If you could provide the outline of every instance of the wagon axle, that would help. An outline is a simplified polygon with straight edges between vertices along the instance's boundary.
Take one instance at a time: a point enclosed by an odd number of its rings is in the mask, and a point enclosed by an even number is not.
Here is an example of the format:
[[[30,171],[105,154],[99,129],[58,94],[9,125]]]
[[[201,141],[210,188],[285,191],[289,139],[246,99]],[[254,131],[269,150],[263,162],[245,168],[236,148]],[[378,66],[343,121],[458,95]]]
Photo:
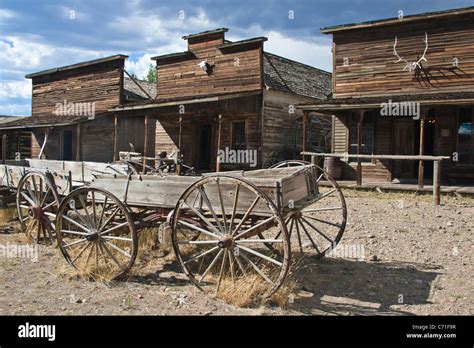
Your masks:
[[[221,238],[221,240],[216,244],[222,249],[229,249],[234,245],[234,241],[231,235],[226,235]]]

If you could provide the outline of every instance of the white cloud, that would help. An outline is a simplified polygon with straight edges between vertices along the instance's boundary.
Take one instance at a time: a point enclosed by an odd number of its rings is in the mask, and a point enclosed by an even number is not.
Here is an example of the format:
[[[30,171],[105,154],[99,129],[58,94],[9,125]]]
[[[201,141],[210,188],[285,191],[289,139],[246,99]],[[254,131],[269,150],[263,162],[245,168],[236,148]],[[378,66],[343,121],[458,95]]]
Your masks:
[[[2,84],[0,84],[0,98],[31,98],[31,89],[32,89],[30,80],[25,80],[23,81],[2,81]]]
[[[27,104],[3,104],[3,102],[0,108],[0,114],[4,115],[17,116],[30,116],[31,114],[31,104],[25,103]]]
[[[328,71],[332,71],[332,61],[331,42],[325,43],[321,43],[310,40],[306,41],[299,39],[287,37],[278,32],[272,31],[267,34],[268,40],[265,44],[265,50],[272,53],[324,70]]]
[[[12,11],[4,9],[0,9],[0,20],[12,19],[16,17],[16,14]]]

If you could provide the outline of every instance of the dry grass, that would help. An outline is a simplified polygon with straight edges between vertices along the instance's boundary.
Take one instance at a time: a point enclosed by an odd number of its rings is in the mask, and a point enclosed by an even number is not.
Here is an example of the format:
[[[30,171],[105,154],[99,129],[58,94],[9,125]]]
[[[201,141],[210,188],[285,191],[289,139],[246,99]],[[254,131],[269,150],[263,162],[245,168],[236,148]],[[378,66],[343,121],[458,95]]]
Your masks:
[[[291,296],[297,287],[297,282],[291,277],[287,277],[281,287],[270,298],[266,299],[262,297],[268,289],[268,284],[259,274],[255,274],[240,278],[233,282],[228,276],[226,279],[222,280],[220,288],[216,296],[229,304],[239,307],[257,307],[267,303],[273,304],[282,307],[286,307],[291,301]]]

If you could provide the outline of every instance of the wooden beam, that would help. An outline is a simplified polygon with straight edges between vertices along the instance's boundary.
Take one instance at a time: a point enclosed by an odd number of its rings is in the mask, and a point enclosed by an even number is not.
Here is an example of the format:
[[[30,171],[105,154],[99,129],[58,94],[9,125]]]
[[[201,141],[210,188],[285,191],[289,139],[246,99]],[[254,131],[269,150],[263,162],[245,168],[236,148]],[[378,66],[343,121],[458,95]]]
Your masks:
[[[440,161],[433,161],[433,197],[434,205],[439,206],[440,204],[440,183],[441,169],[441,165]]]
[[[220,169],[220,160],[219,153],[221,142],[221,134],[222,120],[222,116],[223,115],[219,114],[218,119],[218,134],[217,143],[216,162],[216,172],[219,173]]]
[[[81,159],[81,149],[82,145],[81,136],[81,124],[77,124],[76,129],[76,161],[80,161]]]
[[[359,111],[357,127],[357,155],[360,155],[361,150],[362,138],[362,132],[363,112],[365,111]],[[361,158],[357,156],[356,180],[356,185],[361,187],[362,183],[362,171]]]
[[[118,146],[118,119],[117,114],[114,114],[114,149],[113,160],[114,162],[118,160],[117,156],[118,154],[117,150]]]
[[[421,158],[425,161],[436,161],[447,160],[452,159],[448,156],[430,156],[426,155],[422,156],[416,155],[362,155],[343,153],[325,153],[309,152],[305,152],[301,154],[312,156],[313,155],[324,157],[352,158],[371,159],[379,159],[402,160],[412,160],[419,161]]]
[[[134,77],[129,74],[123,67],[122,69],[134,83],[138,86],[141,91],[147,95],[149,99],[154,99],[154,98],[150,96],[148,92],[136,81]]]
[[[420,120],[420,138],[419,151],[419,155],[421,156],[423,155],[424,143],[424,134],[425,118],[423,114]],[[424,187],[424,161],[420,159],[419,163],[418,174],[418,186],[420,189]]]
[[[6,163],[7,149],[7,136],[5,133],[2,137],[2,164],[4,164]]]
[[[182,170],[181,157],[182,136],[182,124],[183,120],[181,114],[179,117],[179,126],[178,145],[178,155],[177,160],[178,158],[177,169],[177,174],[180,175],[181,175]]]
[[[145,174],[145,167],[147,163],[146,161],[148,146],[147,147],[148,137],[148,115],[146,115],[144,119],[144,146],[143,155],[142,170],[142,174]]]
[[[309,115],[308,111],[303,111],[303,131],[302,150],[304,153],[307,149],[306,145],[307,141],[307,129],[308,113]],[[302,156],[302,160],[305,160],[305,156],[303,154]]]

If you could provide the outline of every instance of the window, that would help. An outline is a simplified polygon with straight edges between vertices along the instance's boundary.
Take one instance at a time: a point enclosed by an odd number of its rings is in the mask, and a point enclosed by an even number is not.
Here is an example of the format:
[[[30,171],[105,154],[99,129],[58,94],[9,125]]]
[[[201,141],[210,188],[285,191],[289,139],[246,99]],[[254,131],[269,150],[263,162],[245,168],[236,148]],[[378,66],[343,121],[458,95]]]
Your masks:
[[[370,111],[364,113],[362,124],[361,139],[361,145],[360,154],[372,155],[374,146],[374,112]],[[350,119],[349,130],[349,154],[357,154],[358,141],[357,136],[358,121],[359,115],[355,113],[351,113]],[[371,159],[362,159],[361,162],[371,162]],[[355,159],[351,159],[351,161],[356,161]]]
[[[474,164],[474,120],[473,109],[469,107],[458,108],[457,140],[458,164]]]
[[[245,125],[245,121],[240,121],[242,122],[233,122],[232,125],[232,148],[235,149],[246,149],[246,142]]]

